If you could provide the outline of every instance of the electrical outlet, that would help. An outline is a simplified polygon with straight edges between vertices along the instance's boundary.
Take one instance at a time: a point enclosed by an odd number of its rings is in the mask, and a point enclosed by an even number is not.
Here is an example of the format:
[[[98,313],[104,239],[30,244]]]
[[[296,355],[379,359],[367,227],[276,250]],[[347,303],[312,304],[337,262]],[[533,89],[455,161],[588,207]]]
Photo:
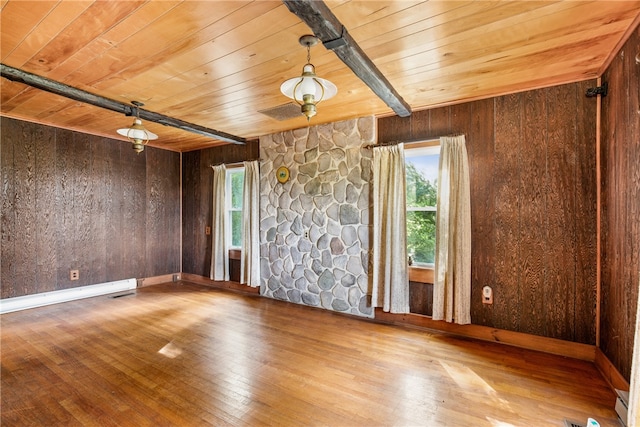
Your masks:
[[[72,281],[79,280],[79,270],[70,270],[70,280]]]
[[[208,235],[212,234],[211,233],[211,228],[210,226],[206,226],[205,230],[205,234]]]
[[[484,286],[482,290],[482,300],[483,304],[493,304],[493,292],[491,287],[487,286]]]

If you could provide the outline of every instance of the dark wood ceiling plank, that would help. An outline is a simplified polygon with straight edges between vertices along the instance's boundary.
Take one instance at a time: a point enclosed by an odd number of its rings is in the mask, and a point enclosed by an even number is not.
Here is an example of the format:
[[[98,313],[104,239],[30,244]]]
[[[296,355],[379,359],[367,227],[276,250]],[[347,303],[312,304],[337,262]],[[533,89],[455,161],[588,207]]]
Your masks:
[[[355,74],[400,117],[408,117],[411,113],[411,108],[355,41],[349,34],[346,29],[326,5],[321,0],[282,0],[288,9],[306,23],[325,46],[331,49]]]

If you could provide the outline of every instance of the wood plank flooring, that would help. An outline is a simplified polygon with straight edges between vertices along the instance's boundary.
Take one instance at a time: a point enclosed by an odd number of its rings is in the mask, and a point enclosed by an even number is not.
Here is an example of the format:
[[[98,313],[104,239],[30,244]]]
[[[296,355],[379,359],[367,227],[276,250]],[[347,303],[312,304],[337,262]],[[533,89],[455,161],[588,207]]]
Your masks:
[[[310,426],[563,426],[564,417],[583,422],[591,415],[603,426],[618,426],[613,409],[615,397],[592,363],[415,329],[389,326],[317,309],[180,282],[140,288],[134,294],[117,298],[105,296],[1,315],[1,426],[204,426]]]

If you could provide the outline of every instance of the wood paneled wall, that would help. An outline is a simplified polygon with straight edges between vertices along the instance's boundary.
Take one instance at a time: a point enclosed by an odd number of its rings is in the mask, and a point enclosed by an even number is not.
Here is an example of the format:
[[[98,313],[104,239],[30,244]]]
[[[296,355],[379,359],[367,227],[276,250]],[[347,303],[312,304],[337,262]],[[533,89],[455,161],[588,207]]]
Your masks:
[[[182,258],[183,272],[208,277],[210,272],[211,252],[211,236],[205,234],[205,228],[212,225],[212,172],[211,165],[226,164],[259,159],[259,144],[256,140],[249,142],[245,145],[227,145],[183,153],[183,253]]]
[[[596,81],[587,81],[413,113],[409,118],[389,117],[378,120],[379,142],[424,139],[459,133],[465,134],[470,165],[472,217],[472,323],[502,329],[595,345],[596,263],[596,99],[585,97],[586,88],[594,86]],[[482,305],[481,290],[486,284],[494,289],[494,305]]]
[[[2,298],[6,298],[131,278],[141,278],[180,272],[180,157],[178,153],[150,148],[138,155],[124,142],[11,119],[3,117],[1,139],[2,221],[0,277]],[[79,269],[79,281],[70,281],[70,269]]]
[[[637,27],[604,74],[603,81],[608,83],[609,93],[602,101],[601,162],[602,166],[601,215],[601,267],[601,349],[628,382],[630,378],[640,274],[640,65],[635,60],[640,53],[640,27]]]

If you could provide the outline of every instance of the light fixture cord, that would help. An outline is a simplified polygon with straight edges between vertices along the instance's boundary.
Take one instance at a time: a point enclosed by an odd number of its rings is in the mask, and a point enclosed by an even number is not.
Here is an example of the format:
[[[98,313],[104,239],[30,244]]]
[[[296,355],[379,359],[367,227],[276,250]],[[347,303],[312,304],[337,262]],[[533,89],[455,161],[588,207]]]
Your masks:
[[[311,45],[307,44],[307,64],[310,64],[310,46]]]

